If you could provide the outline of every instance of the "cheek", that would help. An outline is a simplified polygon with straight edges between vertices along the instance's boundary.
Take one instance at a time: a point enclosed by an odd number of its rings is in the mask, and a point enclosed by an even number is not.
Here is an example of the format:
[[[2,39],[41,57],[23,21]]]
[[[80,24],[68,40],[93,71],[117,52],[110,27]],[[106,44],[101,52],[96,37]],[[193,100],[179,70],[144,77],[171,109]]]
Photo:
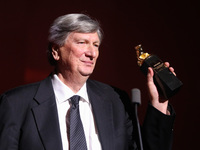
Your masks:
[[[69,50],[64,52],[63,55],[63,56],[69,60],[74,60],[80,57],[81,57],[82,53],[80,50],[74,49],[73,48],[69,49]]]
[[[97,60],[99,56],[99,51],[97,51],[96,54],[95,59]]]
[[[99,56],[99,50],[97,50],[97,59]]]
[[[83,54],[84,56],[84,50],[82,48],[78,47],[72,47],[71,52],[71,53],[73,56],[78,58],[82,56]]]

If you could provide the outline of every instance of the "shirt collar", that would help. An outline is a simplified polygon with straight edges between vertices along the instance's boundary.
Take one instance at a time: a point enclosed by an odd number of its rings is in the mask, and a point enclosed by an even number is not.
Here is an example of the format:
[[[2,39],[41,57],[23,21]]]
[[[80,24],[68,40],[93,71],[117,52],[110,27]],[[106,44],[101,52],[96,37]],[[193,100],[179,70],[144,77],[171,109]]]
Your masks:
[[[86,83],[85,83],[77,93],[75,93],[66,85],[62,82],[56,74],[53,74],[51,79],[52,81],[52,83],[54,91],[56,97],[58,102],[60,103],[64,102],[74,95],[78,95],[82,98],[79,100],[85,101],[89,103],[89,100],[87,92]]]

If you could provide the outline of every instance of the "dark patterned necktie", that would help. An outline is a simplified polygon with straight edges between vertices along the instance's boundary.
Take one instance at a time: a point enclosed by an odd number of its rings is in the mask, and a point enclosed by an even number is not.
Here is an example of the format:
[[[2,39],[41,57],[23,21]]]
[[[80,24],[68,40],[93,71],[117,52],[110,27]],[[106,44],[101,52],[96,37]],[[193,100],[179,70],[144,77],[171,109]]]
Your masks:
[[[75,95],[69,99],[71,99],[70,117],[70,150],[87,150],[87,148],[85,136],[82,123],[80,118],[79,107],[79,103],[80,97],[81,96]]]

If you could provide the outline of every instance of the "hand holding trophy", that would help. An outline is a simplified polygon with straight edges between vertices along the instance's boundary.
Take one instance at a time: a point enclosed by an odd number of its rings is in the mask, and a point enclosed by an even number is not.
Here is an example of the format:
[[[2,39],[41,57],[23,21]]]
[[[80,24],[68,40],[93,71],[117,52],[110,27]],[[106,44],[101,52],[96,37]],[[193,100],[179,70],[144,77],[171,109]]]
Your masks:
[[[152,55],[146,52],[144,52],[141,46],[142,45],[139,45],[135,47],[137,58],[138,62],[137,60],[138,65],[143,73],[144,73],[146,76],[148,72],[148,68],[150,67],[153,69],[154,73],[154,82],[158,90],[159,94],[163,95],[166,99],[168,99],[177,93],[182,85],[183,85],[181,81],[170,71],[168,67],[165,66],[164,62],[155,55]]]

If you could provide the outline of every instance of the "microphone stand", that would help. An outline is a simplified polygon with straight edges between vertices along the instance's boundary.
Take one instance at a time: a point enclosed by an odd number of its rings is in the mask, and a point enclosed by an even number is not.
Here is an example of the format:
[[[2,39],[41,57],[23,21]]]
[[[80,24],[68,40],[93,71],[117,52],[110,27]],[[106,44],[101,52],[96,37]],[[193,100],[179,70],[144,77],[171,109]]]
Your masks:
[[[141,132],[140,125],[138,117],[138,104],[136,103],[134,103],[135,116],[137,127],[138,135],[139,145],[139,149],[142,150],[143,150],[143,145]]]
[[[133,89],[132,90],[132,102],[135,112],[135,125],[137,126],[138,142],[138,146],[139,150],[143,150],[143,145],[141,132],[140,125],[138,117],[138,105],[142,104],[141,103],[141,94],[139,89],[135,88]]]

